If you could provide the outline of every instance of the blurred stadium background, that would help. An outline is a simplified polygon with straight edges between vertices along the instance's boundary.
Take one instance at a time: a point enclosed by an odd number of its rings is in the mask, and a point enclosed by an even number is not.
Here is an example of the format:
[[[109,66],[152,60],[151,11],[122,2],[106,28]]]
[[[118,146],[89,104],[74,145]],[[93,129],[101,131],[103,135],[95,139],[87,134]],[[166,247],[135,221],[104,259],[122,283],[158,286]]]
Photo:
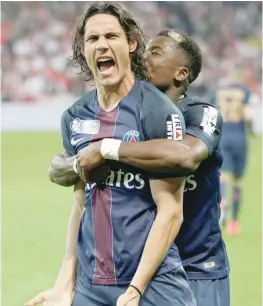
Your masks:
[[[67,58],[71,56],[71,42],[74,26],[79,16],[91,2],[1,2],[1,57],[2,159],[2,306],[19,306],[35,294],[53,285],[62,260],[67,221],[71,205],[71,189],[61,188],[50,183],[47,177],[47,169],[52,156],[62,150],[61,139],[59,131],[61,112],[90,88],[70,65]],[[262,302],[262,229],[261,225],[262,209],[262,178],[261,174],[262,164],[261,118],[262,100],[262,2],[148,2],[125,2],[126,7],[130,8],[140,20],[145,33],[150,37],[167,27],[179,28],[193,36],[199,44],[203,52],[204,64],[202,72],[197,80],[192,84],[191,93],[202,98],[220,85],[228,82],[235,75],[242,76],[243,81],[253,92],[252,106],[254,111],[253,132],[249,138],[249,159],[245,180],[243,205],[241,215],[242,233],[240,237],[231,238],[225,237],[231,265],[231,306],[259,306]]]

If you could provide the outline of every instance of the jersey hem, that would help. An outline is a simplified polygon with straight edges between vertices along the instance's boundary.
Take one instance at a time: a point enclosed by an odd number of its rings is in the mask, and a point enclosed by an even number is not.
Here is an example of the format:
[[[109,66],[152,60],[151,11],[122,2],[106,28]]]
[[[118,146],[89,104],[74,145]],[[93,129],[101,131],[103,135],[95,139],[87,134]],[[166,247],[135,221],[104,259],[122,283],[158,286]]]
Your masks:
[[[77,272],[77,277],[80,276],[82,277],[90,283],[97,285],[107,285],[111,286],[122,285],[129,285],[133,278],[133,276],[129,278],[120,278],[122,279],[114,278],[115,279],[109,278],[103,278],[99,279],[97,278],[95,279],[88,276],[87,275],[83,270],[83,268],[79,268]],[[153,279],[156,277],[175,270],[179,268],[179,267],[183,265],[181,264],[177,266],[174,265],[166,269],[164,269],[160,271],[157,270],[156,275],[155,273],[152,279]]]

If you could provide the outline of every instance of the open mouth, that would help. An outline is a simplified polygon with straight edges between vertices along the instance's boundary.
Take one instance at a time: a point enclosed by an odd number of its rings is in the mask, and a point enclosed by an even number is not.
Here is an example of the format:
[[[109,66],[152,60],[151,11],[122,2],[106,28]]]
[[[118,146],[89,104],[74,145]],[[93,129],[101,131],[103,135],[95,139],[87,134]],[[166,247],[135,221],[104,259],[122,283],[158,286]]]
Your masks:
[[[112,58],[108,57],[104,57],[97,60],[97,66],[99,70],[103,75],[107,75],[112,73],[115,67],[115,62]]]

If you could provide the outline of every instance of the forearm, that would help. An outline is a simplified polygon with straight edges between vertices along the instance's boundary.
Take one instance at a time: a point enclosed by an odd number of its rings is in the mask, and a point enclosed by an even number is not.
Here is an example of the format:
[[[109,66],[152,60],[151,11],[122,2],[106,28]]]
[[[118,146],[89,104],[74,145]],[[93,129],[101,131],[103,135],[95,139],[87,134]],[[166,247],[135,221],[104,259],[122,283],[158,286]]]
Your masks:
[[[123,142],[121,144],[118,152],[120,161],[148,171],[154,172],[165,173],[171,173],[184,176],[189,174],[193,172],[192,169],[194,166],[192,161],[193,159],[193,155],[191,149],[191,147],[181,142],[163,139],[156,140],[152,140],[144,142],[133,143]]]
[[[84,186],[83,182],[79,181],[74,187],[74,193],[73,204],[69,220],[67,232],[64,259],[58,276],[54,286],[57,290],[64,291],[64,290],[72,292],[75,284],[76,278],[77,257],[76,252],[77,239],[81,217],[83,213],[84,209],[84,201],[85,195],[84,190]]]
[[[182,212],[178,211],[176,214],[171,212],[170,217],[166,210],[158,212],[155,220],[149,233],[140,262],[131,284],[133,284],[143,292],[156,271],[164,259],[170,247],[178,233],[182,222]]]
[[[65,291],[72,292],[74,288],[76,280],[76,273],[77,261],[77,257],[76,255],[69,259],[64,259],[58,276],[54,285],[54,289],[58,290],[59,291]]]

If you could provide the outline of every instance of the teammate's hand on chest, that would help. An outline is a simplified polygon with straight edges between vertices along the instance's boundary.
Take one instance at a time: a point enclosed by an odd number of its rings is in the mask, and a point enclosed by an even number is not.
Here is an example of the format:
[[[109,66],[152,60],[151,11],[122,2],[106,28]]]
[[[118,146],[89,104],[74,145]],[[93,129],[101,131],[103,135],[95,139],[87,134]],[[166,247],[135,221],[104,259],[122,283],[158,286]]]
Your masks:
[[[101,142],[102,141],[98,141],[90,144],[84,148],[79,151],[76,158],[78,163],[80,167],[86,170],[90,170],[95,168],[102,164],[104,161],[104,159],[100,152]]]
[[[110,172],[110,168],[106,163],[100,152],[101,140],[96,142],[92,143],[79,151],[76,158],[77,162],[77,167],[78,173],[80,177],[84,182],[89,184],[94,183],[99,184],[104,183],[106,179]]]

